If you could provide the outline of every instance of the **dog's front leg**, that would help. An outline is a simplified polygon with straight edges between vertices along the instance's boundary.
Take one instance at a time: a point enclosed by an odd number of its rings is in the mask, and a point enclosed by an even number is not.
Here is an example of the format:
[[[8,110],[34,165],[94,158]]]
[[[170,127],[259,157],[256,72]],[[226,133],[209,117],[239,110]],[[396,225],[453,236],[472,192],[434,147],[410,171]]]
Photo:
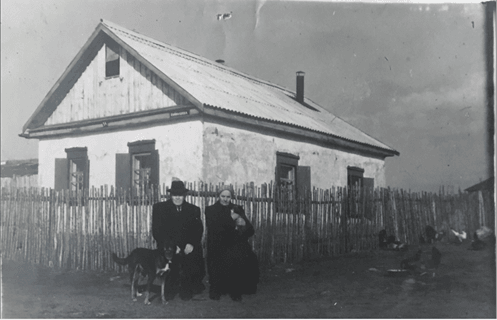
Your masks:
[[[135,268],[132,279],[131,286],[131,298],[133,301],[137,301],[137,295],[138,287],[137,289],[139,275],[141,270],[139,265],[138,264]]]
[[[161,296],[162,304],[167,304],[167,302],[165,298],[165,282],[166,276],[164,273],[161,277]]]
[[[148,289],[145,295],[145,299],[144,304],[146,305],[150,305],[151,303],[149,300],[149,292]]]

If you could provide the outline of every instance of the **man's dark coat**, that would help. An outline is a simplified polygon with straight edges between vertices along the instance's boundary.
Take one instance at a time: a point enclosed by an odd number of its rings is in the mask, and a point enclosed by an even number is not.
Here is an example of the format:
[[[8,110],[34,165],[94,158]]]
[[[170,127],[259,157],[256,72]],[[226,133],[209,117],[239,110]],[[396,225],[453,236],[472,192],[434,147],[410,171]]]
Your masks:
[[[183,251],[185,248],[186,244],[191,244],[194,249],[189,255],[182,255],[181,267],[182,271],[181,286],[185,289],[190,289],[200,284],[205,275],[205,269],[201,241],[203,233],[203,226],[200,215],[200,208],[185,201],[183,202],[181,212],[178,212],[175,204],[170,199],[165,202],[160,202],[153,205],[152,218],[152,234],[158,245],[163,243],[164,238],[171,237],[178,247]]]

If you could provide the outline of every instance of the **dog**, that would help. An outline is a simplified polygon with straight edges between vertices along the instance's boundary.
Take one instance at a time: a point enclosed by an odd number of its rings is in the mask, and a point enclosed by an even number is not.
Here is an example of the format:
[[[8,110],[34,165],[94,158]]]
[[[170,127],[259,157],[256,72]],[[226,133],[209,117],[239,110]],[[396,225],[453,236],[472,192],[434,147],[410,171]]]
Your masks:
[[[137,288],[140,277],[147,277],[146,293],[145,296],[144,304],[148,305],[151,304],[149,299],[151,287],[156,277],[159,276],[161,280],[161,299],[163,304],[166,303],[165,292],[165,288],[169,273],[172,267],[173,258],[178,249],[172,240],[165,240],[163,246],[163,248],[154,250],[145,248],[136,248],[125,258],[120,258],[114,253],[112,253],[113,260],[120,265],[127,265],[129,272],[131,284],[131,299],[137,302],[138,288]]]

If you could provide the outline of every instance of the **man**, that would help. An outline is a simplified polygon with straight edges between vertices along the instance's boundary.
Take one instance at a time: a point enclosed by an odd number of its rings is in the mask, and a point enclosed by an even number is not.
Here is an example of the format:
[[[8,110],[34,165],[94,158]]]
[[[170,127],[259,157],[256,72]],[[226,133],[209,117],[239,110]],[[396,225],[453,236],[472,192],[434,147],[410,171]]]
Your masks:
[[[158,245],[160,247],[166,237],[171,237],[175,242],[179,249],[179,253],[174,257],[178,263],[174,263],[171,272],[171,276],[175,278],[179,278],[180,291],[180,298],[183,300],[190,300],[194,294],[200,294],[205,288],[202,282],[205,275],[205,269],[201,242],[203,231],[203,226],[200,215],[200,208],[185,201],[185,196],[188,191],[185,187],[183,181],[172,181],[169,191],[171,198],[165,202],[159,202],[154,204],[152,214],[152,234]],[[171,300],[175,296],[175,291],[169,291],[165,298]]]

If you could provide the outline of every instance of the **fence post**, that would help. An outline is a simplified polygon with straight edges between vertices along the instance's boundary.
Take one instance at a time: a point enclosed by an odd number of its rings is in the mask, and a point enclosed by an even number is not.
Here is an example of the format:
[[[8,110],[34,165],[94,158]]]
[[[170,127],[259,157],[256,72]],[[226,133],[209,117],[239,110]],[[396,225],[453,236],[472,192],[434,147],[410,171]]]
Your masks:
[[[483,197],[482,192],[480,189],[478,192],[478,205],[479,223],[479,227],[481,227],[486,226],[485,215],[485,211]]]
[[[394,231],[395,238],[398,239],[399,237],[398,223],[397,214],[397,209],[396,200],[397,190],[393,189],[391,193],[390,191],[391,201],[391,211],[393,223]]]

